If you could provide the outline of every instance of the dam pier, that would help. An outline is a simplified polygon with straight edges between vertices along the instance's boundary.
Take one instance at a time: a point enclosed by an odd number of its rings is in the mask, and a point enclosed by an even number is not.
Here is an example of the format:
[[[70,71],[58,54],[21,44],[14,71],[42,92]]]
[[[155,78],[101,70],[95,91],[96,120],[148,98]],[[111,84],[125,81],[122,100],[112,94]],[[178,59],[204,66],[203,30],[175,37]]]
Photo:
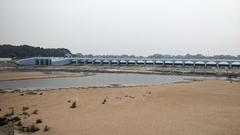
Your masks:
[[[165,59],[145,58],[66,58],[46,57],[34,57],[32,58],[28,58],[19,60],[16,62],[20,65],[45,65],[54,66],[75,65],[108,65],[125,66],[129,66],[133,65],[138,66],[173,66],[171,67],[179,66],[183,67],[188,66],[195,68],[196,67],[206,67],[204,68],[210,67],[214,67],[219,68],[223,67],[232,68],[239,68],[240,66],[240,60],[219,59]]]

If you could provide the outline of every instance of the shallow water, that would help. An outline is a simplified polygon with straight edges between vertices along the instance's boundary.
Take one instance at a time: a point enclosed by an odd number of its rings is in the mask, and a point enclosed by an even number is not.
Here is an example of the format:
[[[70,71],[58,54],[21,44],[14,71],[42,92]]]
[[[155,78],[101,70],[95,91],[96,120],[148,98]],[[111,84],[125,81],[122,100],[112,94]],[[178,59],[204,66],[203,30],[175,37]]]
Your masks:
[[[24,80],[8,81],[0,81],[0,89],[5,90],[14,90],[18,89],[25,90],[47,89],[54,88],[60,88],[81,87],[102,87],[109,86],[114,84],[118,84],[122,86],[126,86],[147,85],[153,85],[167,83],[182,82],[186,82],[190,80],[188,79],[215,79],[215,77],[204,77],[190,76],[168,75],[162,75],[144,74],[124,73],[118,74],[120,73],[98,73],[95,75],[80,77],[73,77],[57,78],[35,79]]]

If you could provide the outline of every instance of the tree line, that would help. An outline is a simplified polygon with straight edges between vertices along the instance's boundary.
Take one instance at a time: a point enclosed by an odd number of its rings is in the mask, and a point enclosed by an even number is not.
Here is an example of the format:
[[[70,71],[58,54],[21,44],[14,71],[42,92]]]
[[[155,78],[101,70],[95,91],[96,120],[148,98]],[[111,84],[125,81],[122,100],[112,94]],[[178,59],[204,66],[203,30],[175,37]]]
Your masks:
[[[96,58],[154,58],[159,59],[163,58],[170,59],[232,59],[237,60],[235,59],[240,59],[240,55],[235,56],[229,55],[217,55],[209,56],[205,56],[201,54],[191,55],[192,54],[180,55],[172,55],[160,54],[156,54],[150,55],[146,57],[142,56],[128,55],[98,55],[86,54],[86,55],[79,53],[72,55],[74,57],[79,57]]]
[[[189,54],[183,55],[173,55],[159,54],[155,54],[144,57],[145,56],[126,55],[127,54],[121,55],[101,55],[85,54],[85,55],[80,53],[74,54],[71,53],[71,51],[65,48],[47,48],[35,47],[27,45],[13,46],[15,45],[3,44],[5,45],[0,45],[0,57],[3,58],[14,58],[18,59],[32,57],[70,57],[68,56],[75,57],[79,57],[98,58],[145,58],[157,58],[182,59],[240,59],[240,55],[235,56],[229,55],[219,55],[207,56],[200,54],[193,55]]]
[[[47,48],[35,47],[27,45],[13,46],[15,45],[3,44],[5,45],[0,45],[0,57],[3,58],[14,58],[18,59],[32,57],[39,57],[37,56],[46,57],[65,57],[69,54],[71,54],[71,51],[67,49],[63,48]]]

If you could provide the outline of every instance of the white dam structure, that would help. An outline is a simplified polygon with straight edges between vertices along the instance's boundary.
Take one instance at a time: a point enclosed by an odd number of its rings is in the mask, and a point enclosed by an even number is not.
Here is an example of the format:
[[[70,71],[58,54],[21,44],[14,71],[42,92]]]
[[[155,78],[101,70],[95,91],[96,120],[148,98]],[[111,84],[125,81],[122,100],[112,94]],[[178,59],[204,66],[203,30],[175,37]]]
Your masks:
[[[187,66],[198,67],[196,66],[208,67],[210,67],[208,66],[220,68],[218,67],[226,67],[231,68],[236,67],[240,68],[240,60],[219,59],[166,59],[146,58],[71,58],[41,57],[31,57],[33,58],[28,58],[19,60],[16,62],[20,65],[26,65],[24,66],[31,65],[39,65],[39,66],[43,65],[54,66],[75,65],[85,65],[89,64],[94,65],[108,65],[129,66],[133,65],[138,66],[142,65],[142,66],[146,65],[159,66]]]

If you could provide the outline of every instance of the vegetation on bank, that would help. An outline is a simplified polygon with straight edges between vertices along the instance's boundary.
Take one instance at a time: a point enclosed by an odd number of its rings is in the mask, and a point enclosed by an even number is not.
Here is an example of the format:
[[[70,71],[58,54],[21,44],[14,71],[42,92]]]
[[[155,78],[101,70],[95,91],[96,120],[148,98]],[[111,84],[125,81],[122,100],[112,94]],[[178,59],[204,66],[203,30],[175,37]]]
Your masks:
[[[38,115],[38,111],[36,108],[31,115],[30,112],[26,112],[30,110],[30,108],[28,107],[23,106],[22,113],[14,113],[14,107],[10,107],[8,108],[10,112],[9,112],[2,116],[0,116],[0,126],[5,126],[4,129],[9,130],[17,130],[21,132],[22,133],[31,133],[29,134],[39,131],[41,128],[43,132],[47,132],[50,129],[48,125],[42,126],[40,125],[45,122],[40,118],[36,119],[35,122],[27,123],[25,120],[33,115]],[[6,126],[6,125],[11,125],[7,127]]]
[[[86,55],[79,53],[71,55],[74,57],[80,57],[97,58],[101,58],[99,57],[104,58],[146,58],[163,59],[232,59],[237,60],[235,59],[240,59],[240,55],[235,56],[231,55],[220,55],[206,56],[201,54],[197,54],[193,55],[194,54],[178,55],[161,54],[155,54],[144,57],[144,56],[127,55],[101,55],[85,54]]]
[[[36,57],[40,56],[45,57],[64,57],[72,53],[71,52],[71,51],[67,49],[63,48],[45,48],[35,47],[27,45],[14,46],[12,45],[0,45],[0,58],[16,58],[18,59],[30,57]]]

